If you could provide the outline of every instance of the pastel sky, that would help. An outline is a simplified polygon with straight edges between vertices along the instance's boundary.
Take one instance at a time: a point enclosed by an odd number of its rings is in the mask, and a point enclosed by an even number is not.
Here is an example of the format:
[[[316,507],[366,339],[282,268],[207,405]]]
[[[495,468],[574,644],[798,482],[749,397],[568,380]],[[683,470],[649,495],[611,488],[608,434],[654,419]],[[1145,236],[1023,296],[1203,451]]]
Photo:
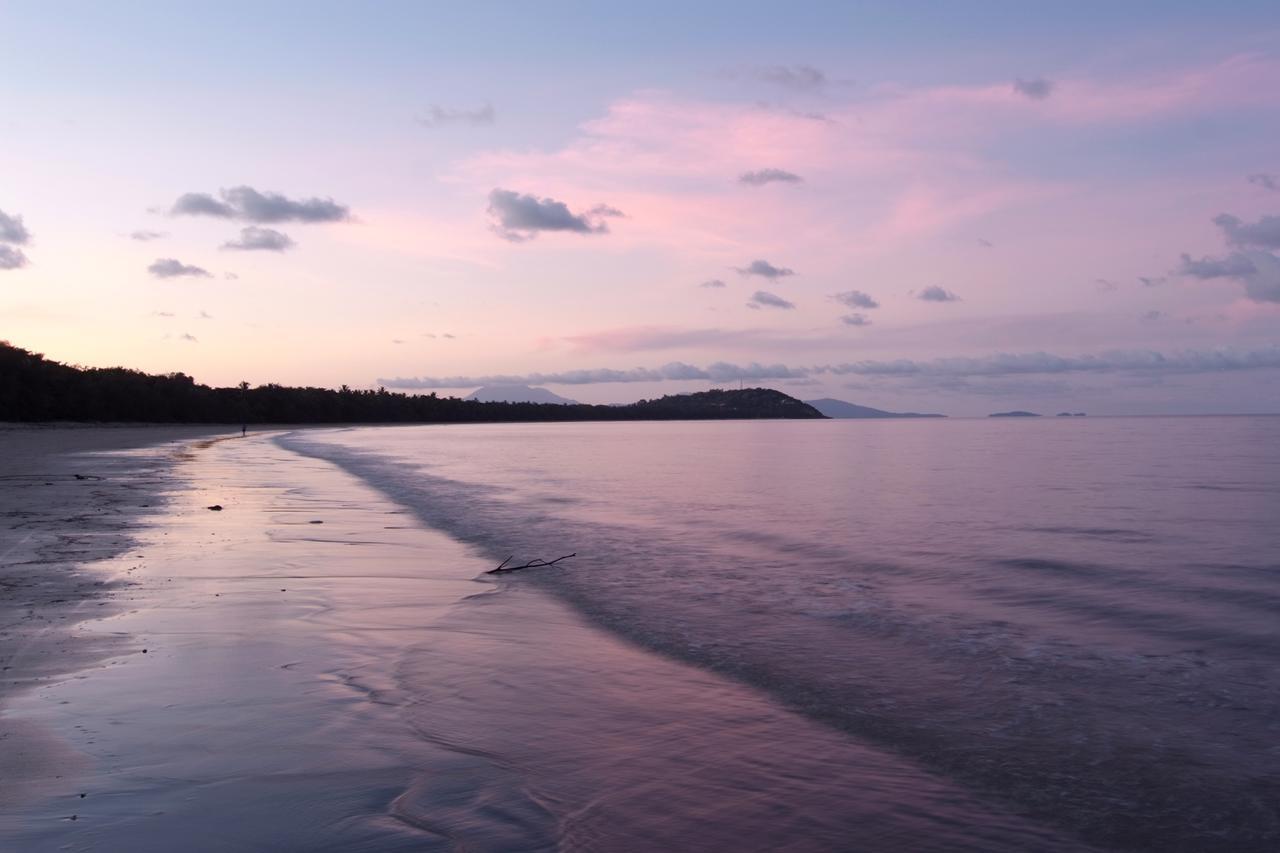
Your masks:
[[[529,382],[585,402],[613,402],[743,383],[874,406],[973,415],[1010,408],[1118,413],[1280,412],[1280,8],[1274,3],[644,3],[620,11],[579,3],[45,3],[0,3],[0,338],[65,362],[186,373],[211,384],[271,382],[466,393],[494,380]]]

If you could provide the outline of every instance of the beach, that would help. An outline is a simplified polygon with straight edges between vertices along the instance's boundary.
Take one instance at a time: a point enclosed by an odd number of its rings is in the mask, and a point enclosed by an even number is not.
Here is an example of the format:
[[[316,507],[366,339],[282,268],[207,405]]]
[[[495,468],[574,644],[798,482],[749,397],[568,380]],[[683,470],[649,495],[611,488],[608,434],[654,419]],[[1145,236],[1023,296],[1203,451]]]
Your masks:
[[[895,3],[449,4],[19,3],[3,4],[0,223],[0,853],[632,853],[1077,853],[1280,853],[1280,124],[1280,4]]]
[[[57,620],[59,604],[34,602],[31,611],[60,622],[58,643],[77,650],[7,689],[2,726],[32,761],[22,801],[8,800],[0,826],[0,846],[25,850],[448,850],[833,849],[1088,849],[1085,845],[907,760],[799,715],[758,690],[643,649],[600,629],[531,584],[484,575],[494,564],[475,548],[422,525],[410,511],[329,463],[289,452],[265,433],[246,438],[202,439],[67,459],[60,463],[147,497],[134,507],[106,497],[99,510],[120,516],[131,547],[76,568],[75,618]],[[5,640],[25,648],[34,632],[20,624]],[[73,515],[56,530],[65,535],[83,528]]]
[[[78,624],[116,611],[129,584],[114,572],[94,569],[125,551],[150,515],[160,512],[165,493],[172,485],[170,455],[194,438],[213,434],[211,427],[105,427],[0,425],[0,570],[0,668],[0,710],[17,695],[95,664],[122,649],[120,638],[77,631]],[[59,781],[83,766],[83,757],[38,725],[6,713],[0,739],[0,809],[7,810],[60,788]],[[102,450],[126,451],[123,455],[99,456]]]

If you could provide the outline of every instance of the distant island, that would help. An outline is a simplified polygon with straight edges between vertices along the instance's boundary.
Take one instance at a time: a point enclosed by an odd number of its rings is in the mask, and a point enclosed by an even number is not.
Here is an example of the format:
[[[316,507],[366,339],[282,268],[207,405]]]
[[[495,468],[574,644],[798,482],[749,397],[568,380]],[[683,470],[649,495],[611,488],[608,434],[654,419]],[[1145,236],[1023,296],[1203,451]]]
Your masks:
[[[900,413],[886,411],[854,404],[841,400],[829,398],[805,401],[828,418],[841,419],[878,419],[901,418],[945,418],[944,414],[925,414],[912,412]]]
[[[1034,417],[1042,417],[1039,413],[1017,410],[1012,411],[993,413],[987,417],[998,418]]]
[[[568,405],[579,405],[578,401],[561,396],[545,388],[522,385],[487,385],[478,389],[463,399],[487,402],[534,403]]]
[[[1070,412],[1061,412],[1057,414],[1057,417],[1085,417],[1087,413],[1081,412],[1072,413]]]
[[[368,390],[289,387],[273,384],[216,388],[197,383],[184,373],[155,375],[125,368],[81,368],[46,359],[42,356],[0,341],[0,421],[25,422],[62,421],[165,423],[266,423],[289,424],[328,423],[428,423],[790,418],[821,419],[825,416],[811,405],[772,389],[715,390],[675,395],[618,406],[541,402],[483,402],[479,400],[388,392],[385,388]]]

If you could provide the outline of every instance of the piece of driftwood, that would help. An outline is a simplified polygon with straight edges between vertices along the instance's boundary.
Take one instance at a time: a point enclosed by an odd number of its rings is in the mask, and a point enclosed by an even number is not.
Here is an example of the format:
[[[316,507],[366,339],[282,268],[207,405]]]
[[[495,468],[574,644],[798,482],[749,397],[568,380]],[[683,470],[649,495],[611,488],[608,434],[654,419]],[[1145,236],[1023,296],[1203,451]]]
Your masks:
[[[499,566],[492,570],[487,571],[486,574],[494,574],[510,572],[528,568],[552,566],[562,560],[576,556],[576,552],[571,554],[562,556],[550,561],[545,561],[541,559],[535,559],[522,565],[518,565],[508,566],[507,564],[513,559],[514,555],[508,556]]]

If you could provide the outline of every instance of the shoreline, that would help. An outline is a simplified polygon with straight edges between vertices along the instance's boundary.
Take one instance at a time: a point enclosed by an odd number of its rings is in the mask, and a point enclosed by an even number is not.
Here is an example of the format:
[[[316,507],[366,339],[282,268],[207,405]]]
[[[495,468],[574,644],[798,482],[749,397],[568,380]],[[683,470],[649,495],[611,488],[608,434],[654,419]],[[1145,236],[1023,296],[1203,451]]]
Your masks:
[[[846,839],[864,839],[864,849],[1085,849],[915,765],[796,715],[755,690],[650,652],[600,629],[541,589],[484,578],[490,563],[468,546],[420,524],[408,510],[335,466],[297,455],[263,436],[259,441],[210,443],[181,461],[180,486],[146,532],[130,608],[89,624],[98,635],[133,637],[131,645],[78,676],[55,679],[17,699],[23,717],[42,721],[87,759],[75,782],[0,827],[0,838],[32,851],[83,842],[116,850],[215,849],[235,843],[282,850],[399,849],[622,849],[639,838],[670,849],[828,849]],[[108,565],[127,570],[133,555]]]
[[[0,807],[9,808],[58,788],[58,780],[83,763],[82,758],[37,723],[5,713],[15,698],[40,686],[96,665],[119,649],[119,640],[86,635],[78,630],[85,622],[116,612],[129,581],[99,569],[130,549],[148,514],[159,512],[170,488],[171,456],[183,443],[216,433],[210,427],[116,425],[111,427],[2,424],[0,435],[7,451],[0,460],[0,762]]]
[[[699,470],[683,453],[691,428],[631,435],[634,446],[654,450],[640,463],[610,465],[598,476],[594,455],[611,442],[586,442],[586,427],[545,442],[531,430],[517,434],[523,441],[499,441],[500,429],[411,438],[356,430],[339,436],[280,437],[280,443],[343,467],[417,513],[419,519],[479,548],[495,565],[510,552],[548,557],[575,550],[583,556],[568,567],[511,580],[513,586],[547,586],[592,622],[647,649],[745,683],[863,743],[871,742],[1043,821],[1106,846],[1139,847],[1194,838],[1210,849],[1215,836],[1230,837],[1235,849],[1268,849],[1275,814],[1250,794],[1271,784],[1262,766],[1273,665],[1258,655],[1275,625],[1265,614],[1271,575],[1246,543],[1216,542],[1218,560],[1240,562],[1218,590],[1198,565],[1178,563],[1180,537],[1145,509],[1121,521],[1095,519],[1066,488],[1050,504],[1079,526],[1050,527],[1038,498],[1012,520],[1002,512],[955,541],[974,552],[958,561],[955,549],[934,548],[948,568],[941,574],[927,551],[915,559],[875,554],[865,541],[827,550],[814,545],[842,511],[791,519],[800,534],[778,530],[763,502],[750,515],[776,538],[754,537],[746,526],[694,533],[717,519],[717,506],[651,488],[650,469]],[[1193,468],[1174,476],[1169,504],[1241,509],[1256,524],[1263,506],[1250,496],[1273,491],[1265,473],[1210,476]],[[862,516],[892,523],[875,541],[914,549],[919,531],[911,516],[874,511]],[[1206,584],[1202,613],[1214,630],[1197,630],[1182,617],[1181,589]],[[774,619],[748,565],[768,568],[772,559],[788,573],[775,573],[767,591],[783,600]],[[1004,425],[975,420],[970,451],[979,455]],[[1129,428],[1108,433],[1116,448],[1145,441],[1143,433]],[[1146,587],[1152,592],[1132,607],[1107,601]],[[961,680],[982,686],[989,703],[954,689]],[[727,466],[757,445],[716,434],[737,450]],[[1189,446],[1211,425],[1179,424]],[[696,483],[663,475],[652,479],[698,493]],[[861,583],[844,589],[842,563],[856,569]],[[730,494],[740,495],[759,478],[754,468]],[[1125,480],[1131,465],[1087,485]],[[1231,485],[1211,502],[1198,489]],[[1107,642],[1098,642],[1090,623],[1108,625]],[[683,507],[678,519],[658,506],[670,500]],[[1064,675],[1089,687],[1078,691],[1058,681]],[[1229,712],[1209,698],[1232,695]],[[1133,721],[1149,716],[1161,725],[1146,729]],[[810,431],[770,425],[795,437]],[[1244,585],[1257,591],[1258,600],[1238,594]],[[1118,804],[1141,803],[1140,816]]]

